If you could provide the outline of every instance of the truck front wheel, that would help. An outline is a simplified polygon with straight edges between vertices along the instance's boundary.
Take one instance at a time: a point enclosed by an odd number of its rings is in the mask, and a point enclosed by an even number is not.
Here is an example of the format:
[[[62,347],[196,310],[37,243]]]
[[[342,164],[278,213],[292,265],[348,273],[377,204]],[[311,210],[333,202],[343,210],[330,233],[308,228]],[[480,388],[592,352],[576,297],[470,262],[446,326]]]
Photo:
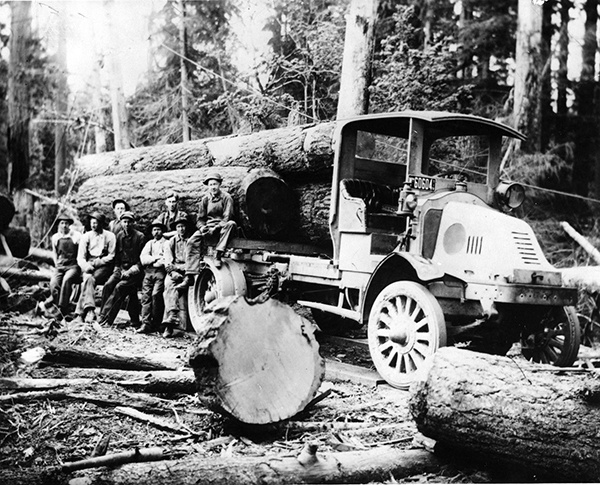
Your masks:
[[[435,297],[422,285],[411,281],[399,281],[386,286],[377,297],[370,312],[367,330],[370,354],[378,372],[390,385],[402,389],[407,389],[413,381],[418,379],[438,348],[446,345],[446,329],[444,316],[441,307]]]
[[[573,307],[553,307],[548,309],[534,328],[527,328],[523,330],[521,340],[522,356],[533,362],[550,364],[561,367],[571,366],[577,358],[581,337],[581,330],[576,312]]]

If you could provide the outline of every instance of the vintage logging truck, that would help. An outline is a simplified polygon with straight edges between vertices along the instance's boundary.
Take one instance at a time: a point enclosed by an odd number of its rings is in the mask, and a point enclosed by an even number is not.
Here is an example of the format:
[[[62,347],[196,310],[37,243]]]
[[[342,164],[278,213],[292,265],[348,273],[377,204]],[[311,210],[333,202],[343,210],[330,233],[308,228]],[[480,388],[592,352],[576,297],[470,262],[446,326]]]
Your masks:
[[[317,323],[324,328],[334,325],[366,325],[370,354],[378,372],[390,384],[404,389],[411,383],[440,346],[459,344],[482,352],[505,354],[515,342],[520,341],[523,355],[533,361],[569,367],[576,359],[580,343],[580,327],[574,307],[577,301],[577,289],[563,286],[561,273],[547,261],[529,224],[508,214],[524,202],[524,187],[500,179],[502,137],[524,138],[522,134],[505,125],[476,116],[438,112],[399,112],[363,116],[339,122],[335,134],[335,153],[329,221],[333,255],[313,254],[301,245],[234,239],[221,268],[216,268],[208,251],[203,270],[188,294],[190,317],[196,326],[204,307],[219,296],[242,295],[252,299],[269,293],[310,308]]]

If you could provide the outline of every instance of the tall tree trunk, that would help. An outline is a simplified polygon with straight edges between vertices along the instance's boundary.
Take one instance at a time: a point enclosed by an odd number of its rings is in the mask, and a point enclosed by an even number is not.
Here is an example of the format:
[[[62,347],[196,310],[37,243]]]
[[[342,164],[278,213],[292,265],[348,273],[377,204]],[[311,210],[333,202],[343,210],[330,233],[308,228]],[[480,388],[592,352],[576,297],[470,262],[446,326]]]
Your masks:
[[[7,146],[8,144],[8,184],[10,191],[22,187],[26,182],[29,176],[29,139],[30,103],[27,83],[23,82],[23,76],[27,63],[29,39],[31,38],[31,1],[20,1],[18,2],[10,2],[11,10],[11,33],[9,43],[10,57],[8,71],[8,116],[9,120]]]
[[[66,40],[66,22],[67,20],[66,5],[61,5],[58,11],[58,42],[56,58],[56,62],[58,70],[57,75],[57,83],[55,95],[56,116],[57,122],[55,125],[55,172],[54,189],[57,196],[63,195],[66,191],[66,186],[61,179],[67,167],[67,159],[66,140],[67,126],[66,121],[68,117],[67,94],[67,63]]]
[[[423,43],[425,49],[431,45],[432,39],[432,33],[434,17],[433,3],[432,0],[424,0],[423,5],[423,9],[424,11],[422,15],[423,19],[423,24],[424,38]]]
[[[560,0],[560,28],[558,42],[558,46],[557,95],[557,120],[555,132],[556,141],[559,145],[566,141],[567,102],[568,72],[568,58],[569,36],[568,30],[570,17],[568,12],[572,6],[572,0]]]
[[[179,32],[179,36],[181,48],[180,65],[180,71],[181,83],[180,87],[181,91],[182,127],[182,141],[185,142],[190,141],[190,128],[188,118],[188,92],[187,83],[188,79],[186,62],[187,54],[187,42],[186,19],[186,5],[185,0],[178,0],[178,4],[181,14]]]
[[[110,72],[110,84],[115,151],[130,148],[130,142],[128,130],[128,116],[123,89],[122,72],[118,51],[120,47],[118,31],[114,26],[113,15],[114,0],[104,0],[104,4],[107,17],[107,24],[110,40],[111,38],[111,50],[109,66]]]
[[[514,127],[528,134],[528,139],[521,148],[527,151],[539,151],[540,143],[539,97],[540,87],[540,75],[542,71],[540,49],[543,13],[541,5],[536,5],[530,0],[518,0],[518,24],[517,33],[513,117],[513,123]]]
[[[586,15],[584,41],[582,47],[582,65],[579,85],[576,91],[576,101],[580,124],[577,130],[575,160],[573,174],[574,190],[581,195],[588,195],[591,170],[594,160],[594,146],[597,133],[597,125],[594,115],[595,111],[594,104],[595,75],[596,71],[595,64],[596,53],[598,46],[596,30],[598,21],[598,0],[587,0],[584,7]]]
[[[544,3],[542,9],[543,13],[542,26],[542,32],[540,48],[540,65],[542,69],[540,76],[540,100],[539,105],[540,127],[540,147],[541,151],[545,151],[549,145],[550,141],[550,133],[551,129],[550,125],[552,116],[552,101],[551,97],[552,93],[551,82],[551,48],[553,32],[552,17],[554,6],[557,0],[551,0]]]
[[[378,0],[352,0],[347,18],[339,98],[337,112],[337,120],[361,114],[368,113],[368,88],[370,80],[372,53],[374,38],[374,26],[376,19],[378,4]]]

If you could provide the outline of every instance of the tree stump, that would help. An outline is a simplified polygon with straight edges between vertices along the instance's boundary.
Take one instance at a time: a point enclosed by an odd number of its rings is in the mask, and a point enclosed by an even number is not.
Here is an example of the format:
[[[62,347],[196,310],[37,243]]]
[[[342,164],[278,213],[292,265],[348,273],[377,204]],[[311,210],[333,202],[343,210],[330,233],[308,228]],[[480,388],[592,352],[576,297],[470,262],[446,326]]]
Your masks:
[[[201,396],[208,399],[214,408],[220,409],[242,422],[250,424],[263,424],[274,423],[290,418],[303,410],[314,397],[323,379],[325,369],[324,360],[319,354],[312,324],[293,311],[291,307],[272,299],[264,303],[250,304],[242,297],[228,297],[216,301],[208,307],[203,317],[197,339],[190,349],[190,364],[194,369]]]
[[[526,470],[544,480],[595,482],[600,481],[600,443],[598,439],[600,416],[600,381],[597,373],[580,370],[567,370],[510,358],[488,355],[446,346],[437,352],[425,381],[415,383],[411,390],[410,409],[420,432],[455,452],[481,458],[490,465],[497,464],[509,469]]]

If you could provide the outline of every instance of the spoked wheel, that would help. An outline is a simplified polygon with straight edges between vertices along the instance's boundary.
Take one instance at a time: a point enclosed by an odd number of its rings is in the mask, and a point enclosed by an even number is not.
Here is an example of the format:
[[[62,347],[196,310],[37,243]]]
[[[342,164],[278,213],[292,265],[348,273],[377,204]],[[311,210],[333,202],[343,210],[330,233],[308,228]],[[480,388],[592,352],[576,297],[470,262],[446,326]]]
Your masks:
[[[446,330],[443,312],[437,300],[424,286],[414,282],[400,281],[388,285],[377,297],[370,312],[367,332],[371,357],[380,375],[392,386],[406,390],[414,380],[418,379],[439,347],[446,346]]]
[[[529,360],[534,362],[550,364],[561,367],[571,366],[577,358],[581,337],[581,330],[576,312],[573,307],[552,307],[547,311],[534,331],[524,330],[521,337],[522,355]]]
[[[209,304],[218,299],[229,296],[246,294],[246,282],[242,271],[238,264],[232,261],[227,260],[223,260],[222,267],[217,269],[212,262],[206,264],[204,268],[196,278],[194,285],[189,288],[188,293],[188,308],[191,324],[198,333],[202,326],[202,315],[205,309]]]

